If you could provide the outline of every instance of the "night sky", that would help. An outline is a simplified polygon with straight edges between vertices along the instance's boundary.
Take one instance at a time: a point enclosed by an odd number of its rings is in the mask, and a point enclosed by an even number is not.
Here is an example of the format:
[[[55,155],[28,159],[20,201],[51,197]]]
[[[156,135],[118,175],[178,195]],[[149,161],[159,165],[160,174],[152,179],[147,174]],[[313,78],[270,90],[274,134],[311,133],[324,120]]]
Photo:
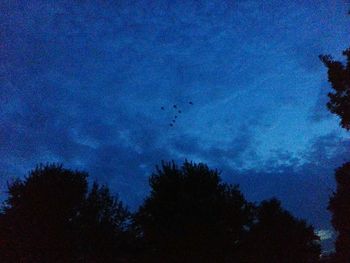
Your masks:
[[[224,0],[210,1],[91,1],[75,0],[59,1],[8,0],[0,2],[0,165],[2,188],[4,194],[7,179],[22,176],[40,162],[60,162],[69,168],[86,170],[92,178],[107,184],[134,210],[148,192],[148,176],[162,160],[176,160],[179,164],[185,159],[206,163],[212,168],[218,168],[226,182],[238,183],[249,201],[258,201],[275,196],[281,200],[283,206],[297,216],[308,219],[325,239],[331,234],[330,217],[326,209],[329,196],[334,188],[333,170],[349,158],[349,135],[338,126],[339,120],[326,110],[327,94],[330,90],[326,69],[318,59],[319,54],[333,54],[335,58],[341,59],[341,51],[348,47],[350,42],[349,2],[340,0],[316,1],[277,0],[263,1]],[[173,104],[182,109],[173,127],[169,126],[175,111]]]

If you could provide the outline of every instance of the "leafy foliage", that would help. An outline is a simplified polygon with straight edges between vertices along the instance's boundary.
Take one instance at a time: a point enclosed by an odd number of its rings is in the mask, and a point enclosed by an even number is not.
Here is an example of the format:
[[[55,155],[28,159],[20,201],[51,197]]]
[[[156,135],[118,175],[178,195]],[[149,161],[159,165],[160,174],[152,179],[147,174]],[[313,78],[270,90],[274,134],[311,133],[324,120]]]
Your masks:
[[[341,167],[336,170],[336,174],[337,190],[330,199],[328,208],[332,213],[332,222],[333,226],[338,233],[338,236],[336,242],[336,253],[330,258],[335,262],[350,262],[350,223],[349,219],[350,215],[350,208],[349,204],[350,196],[350,163],[346,163]],[[346,62],[335,61],[331,56],[319,56],[328,69],[328,79],[332,86],[334,93],[330,93],[328,94],[330,101],[326,104],[331,112],[337,114],[341,119],[340,125],[347,130],[350,131],[350,48],[343,52],[343,54],[346,58]]]
[[[133,216],[118,198],[112,196],[108,188],[94,183],[89,191],[86,173],[65,169],[59,165],[39,166],[24,179],[16,181],[9,185],[9,194],[0,215],[0,260],[7,263],[18,262],[85,262],[165,262],[219,262],[250,262],[254,263],[267,262],[296,262],[307,263],[316,262],[320,251],[313,229],[303,221],[296,219],[283,209],[277,200],[265,201],[258,207],[245,200],[238,187],[221,182],[218,171],[209,169],[205,164],[195,164],[186,161],[180,168],[173,163],[163,163],[150,178],[151,193]]]
[[[348,262],[350,259],[350,202],[349,204],[350,196],[350,163],[345,163],[344,165],[336,170],[336,174],[337,190],[330,199],[328,208],[332,213],[332,222],[333,226],[338,233],[338,236],[336,242],[336,255],[337,262]]]
[[[140,235],[145,247],[145,253],[143,261],[148,262],[299,262],[318,262],[320,251],[317,237],[314,233],[313,228],[302,221],[296,219],[280,207],[280,203],[276,200],[267,201],[256,207],[244,199],[237,186],[229,185],[221,182],[218,172],[210,169],[204,164],[196,164],[185,162],[181,169],[173,163],[164,163],[150,179],[151,193],[137,213],[135,219],[140,231]]]
[[[350,130],[350,49],[348,49],[343,52],[344,57],[346,55],[346,62],[345,64],[339,61],[335,61],[331,56],[327,55],[321,55],[320,58],[325,65],[328,69],[328,80],[331,84],[334,92],[328,94],[330,100],[327,104],[328,109],[333,113],[338,115],[341,119],[340,125],[347,130]]]
[[[128,223],[130,220],[130,213],[121,201],[111,196],[108,188],[104,186],[100,187],[97,183],[94,183],[91,190],[81,208],[75,222],[75,229],[77,229],[78,234],[76,238],[77,250],[79,259],[83,262],[89,261],[90,262],[116,262],[116,259],[124,257],[123,253],[128,249],[126,242],[128,238],[127,231]]]
[[[9,186],[9,195],[3,213],[0,218],[1,225],[1,235],[3,238],[3,245],[1,248],[1,262],[56,262],[62,260],[69,262],[72,256],[72,248],[74,241],[72,234],[72,221],[80,207],[87,190],[86,173],[72,172],[57,165],[50,165],[48,166],[40,166],[30,172],[28,176],[23,180],[16,180],[13,184]]]
[[[252,207],[244,198],[237,188],[220,182],[218,172],[211,170],[204,164],[195,164],[187,162],[179,169],[174,163],[163,163],[161,169],[157,168],[157,173],[153,174],[150,179],[151,193],[139,210],[136,216],[136,221],[142,231],[142,236],[149,254],[147,255],[149,262],[222,262],[226,259],[233,256],[239,242],[246,232],[247,227],[252,223]]]
[[[293,262],[305,263],[318,262],[320,253],[319,237],[315,235],[314,230],[311,226],[307,225],[305,221],[296,219],[288,212],[283,209],[277,199],[272,199],[267,201],[263,201],[256,211],[256,222],[252,228],[246,241],[243,251],[242,262],[257,263],[262,263],[266,262],[275,263],[283,262],[288,263],[295,263]]]
[[[117,249],[120,245],[126,222],[129,214],[121,202],[110,195],[108,188],[94,184],[92,190],[88,193],[87,174],[82,172],[68,170],[59,165],[40,165],[23,180],[17,180],[9,186],[9,195],[0,217],[0,258],[1,262],[98,262],[102,260],[106,262],[112,262],[110,257],[120,255],[120,250]]]

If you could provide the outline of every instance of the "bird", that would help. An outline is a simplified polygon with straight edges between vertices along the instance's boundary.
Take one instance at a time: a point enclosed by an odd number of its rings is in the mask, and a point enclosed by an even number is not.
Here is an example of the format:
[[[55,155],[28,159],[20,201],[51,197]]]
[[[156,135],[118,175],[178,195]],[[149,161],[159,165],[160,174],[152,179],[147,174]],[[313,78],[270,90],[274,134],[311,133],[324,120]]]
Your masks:
[[[175,114],[174,116],[173,114],[173,118],[170,122],[169,125],[170,127],[174,127],[175,124],[177,119],[178,119],[179,116],[180,118],[179,114],[182,114],[182,109],[181,111],[180,107],[182,104],[179,106],[177,104],[173,104],[172,106],[174,110]],[[188,101],[188,104],[192,106],[194,105],[193,101]],[[161,106],[161,110],[165,111],[166,106]]]

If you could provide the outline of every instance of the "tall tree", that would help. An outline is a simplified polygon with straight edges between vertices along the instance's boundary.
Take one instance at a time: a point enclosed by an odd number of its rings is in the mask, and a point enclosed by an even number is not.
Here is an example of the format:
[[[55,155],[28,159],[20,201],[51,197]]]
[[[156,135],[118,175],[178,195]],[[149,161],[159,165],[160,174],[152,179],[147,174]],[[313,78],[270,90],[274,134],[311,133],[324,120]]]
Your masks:
[[[335,254],[337,262],[350,262],[350,163],[348,162],[341,167],[336,170],[336,176],[337,190],[330,199],[328,208],[332,213],[332,222],[333,226],[338,233],[338,236],[336,242],[336,254]]]
[[[51,165],[47,166],[39,166],[30,172],[28,176],[23,180],[17,180],[8,187],[8,195],[3,212],[0,218],[0,234],[3,242],[0,251],[1,262],[72,262],[74,238],[72,234],[71,223],[82,203],[87,190],[87,184],[86,180],[87,174],[79,172],[73,172],[65,169],[58,165]]]
[[[267,201],[263,201],[256,211],[256,219],[246,240],[242,250],[242,262],[251,263],[263,263],[267,262],[274,263],[314,263],[319,262],[320,250],[319,237],[315,234],[312,226],[307,225],[305,221],[297,219],[281,207],[280,202],[276,199],[272,199]]]
[[[332,221],[333,227],[337,230],[338,234],[336,242],[336,252],[333,259],[337,262],[350,262],[350,235],[349,229],[350,221],[349,205],[350,199],[350,175],[349,171],[350,163],[343,164],[343,166],[336,170],[336,176],[337,188],[335,193],[330,199],[328,208],[332,213]],[[319,57],[328,69],[328,79],[332,86],[334,92],[328,94],[330,99],[327,105],[330,111],[338,115],[341,118],[340,125],[348,131],[350,130],[350,48],[342,52],[345,57],[346,57],[345,62],[336,61],[330,55],[323,55]]]
[[[333,91],[328,94],[329,98],[329,102],[327,104],[328,109],[333,113],[338,115],[341,118],[340,125],[347,130],[350,130],[350,48],[342,52],[346,58],[346,62],[344,63],[334,60],[331,56],[327,55],[321,55],[320,58],[325,65],[328,69],[328,81],[332,84]]]
[[[145,262],[233,262],[237,254],[237,250],[252,221],[252,206],[245,199],[237,187],[221,183],[218,172],[210,169],[205,164],[194,164],[186,161],[180,169],[173,163],[164,163],[150,178],[151,193],[140,208],[135,217],[135,221],[140,230],[140,235],[145,244]]]
[[[100,186],[96,183],[94,183],[74,222],[76,233],[77,258],[82,262],[102,262],[106,263],[113,262],[118,262],[128,258],[128,252],[130,248],[131,237],[128,231],[131,213],[128,210],[118,198],[112,196],[109,190],[106,186]]]
[[[110,195],[108,188],[100,187],[96,184],[88,192],[87,173],[65,169],[60,165],[37,166],[38,167],[30,172],[24,180],[17,180],[8,187],[8,196],[0,216],[0,261],[9,263],[16,262],[34,262],[38,263],[51,262],[112,262],[112,256],[115,263],[122,259],[121,243],[125,230],[125,225],[129,214],[120,201]]]

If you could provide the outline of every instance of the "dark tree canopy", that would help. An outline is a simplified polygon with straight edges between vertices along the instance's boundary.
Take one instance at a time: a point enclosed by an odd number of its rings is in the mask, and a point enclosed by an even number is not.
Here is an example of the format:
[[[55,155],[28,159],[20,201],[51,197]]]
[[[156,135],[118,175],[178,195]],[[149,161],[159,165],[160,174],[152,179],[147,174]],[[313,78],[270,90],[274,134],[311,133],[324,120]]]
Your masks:
[[[336,176],[337,190],[330,199],[328,208],[332,213],[332,222],[333,226],[338,233],[338,236],[336,242],[336,252],[335,256],[338,262],[350,262],[350,163],[348,162],[341,167],[336,170]]]
[[[101,257],[102,262],[113,262],[108,258],[117,254],[118,239],[123,231],[125,221],[128,216],[128,212],[118,200],[112,197],[106,187],[99,187],[96,183],[90,192],[88,191],[87,174],[82,172],[68,170],[59,165],[49,165],[45,166],[39,166],[34,170],[23,180],[17,180],[8,187],[8,197],[0,217],[0,262],[97,262],[95,257]],[[96,245],[93,250],[91,245]]]
[[[95,183],[89,188],[86,173],[68,170],[58,165],[39,166],[28,174],[27,178],[10,183],[8,196],[0,214],[0,261],[7,263],[23,262],[34,263],[52,263],[80,262],[84,263],[141,262],[183,263],[192,262],[215,263],[240,262],[244,263],[285,262],[312,263],[318,261],[319,247],[313,229],[303,221],[296,219],[283,209],[277,200],[265,201],[259,207],[247,202],[238,187],[221,182],[218,171],[209,169],[205,164],[195,164],[186,161],[180,168],[173,163],[163,163],[150,178],[151,193],[133,216],[118,198],[112,196],[108,188]]]
[[[140,208],[136,216],[136,221],[142,232],[142,236],[147,248],[149,262],[222,262],[233,257],[240,241],[246,232],[248,227],[252,222],[252,211],[251,206],[236,187],[221,183],[218,172],[210,169],[205,164],[195,164],[186,161],[180,169],[173,163],[163,163],[162,167],[157,169],[157,172],[150,177],[151,194]]]
[[[140,261],[147,262],[209,262],[280,263],[311,263],[318,262],[320,253],[319,241],[312,228],[303,221],[295,218],[289,213],[281,208],[279,201],[275,199],[264,202],[257,207],[246,201],[237,186],[229,185],[221,182],[218,172],[210,169],[205,164],[194,164],[186,161],[181,168],[172,163],[164,163],[150,178],[151,193],[140,208],[135,217],[135,221],[139,231],[140,238],[144,243],[144,258]]]
[[[70,262],[73,251],[72,250],[74,239],[71,232],[71,221],[74,217],[79,209],[87,190],[86,174],[79,172],[73,172],[56,165],[51,165],[47,166],[40,166],[30,172],[28,176],[23,180],[17,180],[8,187],[8,198],[2,214],[0,218],[0,230],[3,243],[1,247],[1,262],[56,262],[63,261]]]
[[[340,125],[347,130],[350,130],[350,49],[348,49],[343,52],[344,57],[346,55],[346,62],[335,61],[332,57],[328,55],[324,55],[320,56],[321,61],[323,62],[328,69],[328,80],[331,84],[334,91],[328,94],[330,100],[327,104],[328,109],[333,113],[338,115],[341,119]]]
[[[263,263],[267,262],[272,263],[310,263],[319,261],[320,250],[319,237],[315,234],[312,226],[307,225],[305,221],[294,218],[289,212],[284,210],[277,199],[272,199],[268,201],[263,201],[256,211],[256,222],[252,227],[243,249],[242,262],[251,263]]]
[[[336,242],[336,251],[331,257],[334,262],[350,262],[350,208],[349,204],[350,200],[350,164],[346,163],[336,171],[337,190],[330,199],[328,208],[332,214],[332,222],[333,226],[338,233],[338,236]],[[331,112],[337,114],[341,119],[340,125],[347,130],[350,131],[350,48],[342,52],[346,59],[345,63],[335,60],[330,56],[319,56],[328,69],[328,79],[332,86],[334,92],[328,94],[330,101],[326,104]]]
[[[91,190],[88,195],[79,212],[75,221],[75,228],[78,234],[76,240],[78,258],[83,262],[118,262],[118,259],[122,259],[126,258],[126,253],[129,249],[129,238],[127,230],[130,219],[130,213],[122,203],[122,202],[112,196],[108,188],[104,186],[100,187],[97,183],[94,183]]]

